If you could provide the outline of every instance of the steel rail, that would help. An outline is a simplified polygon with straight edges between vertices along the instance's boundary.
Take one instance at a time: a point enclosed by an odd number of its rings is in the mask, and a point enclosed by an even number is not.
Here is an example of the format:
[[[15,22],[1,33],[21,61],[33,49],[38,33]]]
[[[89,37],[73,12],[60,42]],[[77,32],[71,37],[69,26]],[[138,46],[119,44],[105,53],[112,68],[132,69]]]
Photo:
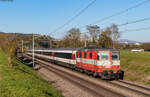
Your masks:
[[[148,87],[137,84],[135,84],[135,83],[123,80],[119,80],[117,81],[112,81],[112,83],[118,84],[125,87],[136,90],[137,91],[147,94],[150,96],[150,88]]]

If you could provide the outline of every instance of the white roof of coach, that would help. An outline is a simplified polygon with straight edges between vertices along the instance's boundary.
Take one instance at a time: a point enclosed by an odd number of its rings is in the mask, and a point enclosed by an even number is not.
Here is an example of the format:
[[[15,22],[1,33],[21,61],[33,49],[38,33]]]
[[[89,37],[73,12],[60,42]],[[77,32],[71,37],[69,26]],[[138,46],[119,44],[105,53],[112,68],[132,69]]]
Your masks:
[[[35,50],[33,51],[44,52],[53,52],[66,53],[76,53],[76,50]],[[33,50],[28,50],[31,51]]]

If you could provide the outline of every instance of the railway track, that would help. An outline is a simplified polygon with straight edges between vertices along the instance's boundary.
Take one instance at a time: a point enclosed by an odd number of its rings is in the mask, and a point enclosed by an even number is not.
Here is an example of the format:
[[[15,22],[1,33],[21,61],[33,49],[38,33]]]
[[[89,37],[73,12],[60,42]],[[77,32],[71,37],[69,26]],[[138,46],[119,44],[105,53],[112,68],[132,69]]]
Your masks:
[[[35,59],[37,63],[41,65],[44,68],[48,69],[50,71],[55,73],[63,78],[64,78],[70,81],[74,84],[80,87],[88,92],[89,92],[98,97],[104,97],[102,96],[109,97],[150,97],[150,93],[149,95],[148,90],[150,91],[147,87],[147,89],[145,89],[141,87],[136,86],[125,83],[124,83],[121,81],[106,81],[89,77],[82,74],[77,73],[67,69],[61,67],[56,65],[53,65],[48,62],[43,61],[38,59]],[[30,56],[25,56],[28,57]]]
[[[116,81],[112,81],[111,83],[123,86],[124,87],[125,87],[138,91],[148,95],[150,95],[150,88],[142,85],[136,84],[135,83],[123,80],[120,80]]]
[[[75,85],[79,87],[87,92],[91,93],[93,96],[98,97],[104,97],[104,96],[97,92],[92,89],[91,89],[86,86],[80,83],[84,83],[82,82],[84,81],[80,80],[75,81],[77,80],[73,77],[69,75],[65,75],[67,74],[63,72],[63,74],[61,71],[57,71],[52,68],[45,66],[41,66],[48,70],[54,73],[62,78],[67,80],[74,84]],[[87,84],[86,82],[85,84]],[[44,74],[43,75],[44,77]]]

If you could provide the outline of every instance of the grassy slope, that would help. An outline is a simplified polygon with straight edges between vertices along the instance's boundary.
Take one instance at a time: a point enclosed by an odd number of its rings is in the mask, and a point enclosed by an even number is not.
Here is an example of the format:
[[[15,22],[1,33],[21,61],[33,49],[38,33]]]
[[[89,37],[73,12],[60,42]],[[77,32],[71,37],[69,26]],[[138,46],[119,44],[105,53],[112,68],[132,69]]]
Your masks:
[[[141,52],[137,53],[128,51],[121,51],[121,67],[124,71],[125,69],[125,79],[139,83],[146,84],[144,85],[149,85],[150,87],[150,52]]]
[[[61,94],[56,91],[53,87],[49,85],[49,83],[41,78],[37,73],[27,66],[23,64],[18,60],[14,58],[13,63],[14,61],[15,66],[11,68],[6,66],[7,62],[7,58],[4,53],[0,50],[0,97],[62,97]]]

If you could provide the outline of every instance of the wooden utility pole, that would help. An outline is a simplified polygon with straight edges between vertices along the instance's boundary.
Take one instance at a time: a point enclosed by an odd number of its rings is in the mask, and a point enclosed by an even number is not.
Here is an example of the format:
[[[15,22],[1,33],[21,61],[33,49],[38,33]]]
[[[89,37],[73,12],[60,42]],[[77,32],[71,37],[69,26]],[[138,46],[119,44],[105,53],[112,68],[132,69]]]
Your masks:
[[[22,54],[24,52],[23,47],[23,43],[24,45],[23,41],[24,42],[22,39]]]

